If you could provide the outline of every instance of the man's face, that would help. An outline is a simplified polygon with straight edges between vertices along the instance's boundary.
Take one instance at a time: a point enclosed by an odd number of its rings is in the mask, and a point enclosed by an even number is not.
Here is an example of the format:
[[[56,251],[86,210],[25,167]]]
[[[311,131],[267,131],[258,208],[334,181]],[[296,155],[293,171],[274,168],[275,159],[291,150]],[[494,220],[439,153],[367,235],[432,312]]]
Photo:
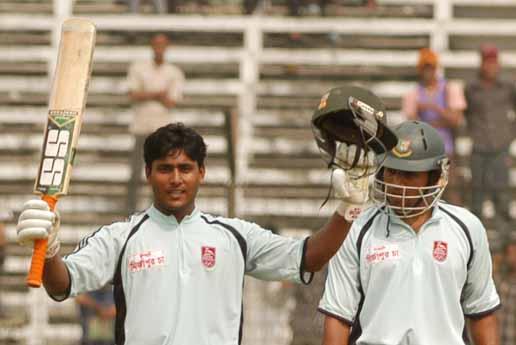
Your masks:
[[[484,78],[488,80],[494,80],[497,78],[500,68],[500,66],[497,60],[491,59],[492,60],[488,59],[482,62],[481,67],[481,73]]]
[[[154,37],[151,42],[151,46],[154,54],[154,57],[155,61],[160,63],[164,61],[164,57],[168,44],[168,38],[164,35],[161,34]]]
[[[413,172],[397,170],[388,168],[384,168],[383,175],[383,179],[386,184],[399,185],[399,187],[386,186],[386,193],[394,195],[386,197],[389,205],[396,207],[409,207],[422,206],[422,197],[414,198],[409,197],[420,196],[419,190],[412,188],[405,189],[401,187],[424,187],[428,186],[429,180],[429,172]]]
[[[421,80],[424,84],[428,84],[432,82],[437,79],[437,75],[436,70],[437,72],[436,66],[430,65],[431,64],[426,64],[421,68],[420,72],[420,76]]]
[[[193,160],[181,149],[176,151],[171,151],[166,157],[153,161],[151,167],[146,167],[146,173],[147,179],[153,190],[155,206],[163,213],[169,215],[173,214],[176,218],[181,219],[186,215],[191,213],[195,206],[195,200],[199,187],[204,180],[205,172],[204,166],[200,167],[197,162]]]

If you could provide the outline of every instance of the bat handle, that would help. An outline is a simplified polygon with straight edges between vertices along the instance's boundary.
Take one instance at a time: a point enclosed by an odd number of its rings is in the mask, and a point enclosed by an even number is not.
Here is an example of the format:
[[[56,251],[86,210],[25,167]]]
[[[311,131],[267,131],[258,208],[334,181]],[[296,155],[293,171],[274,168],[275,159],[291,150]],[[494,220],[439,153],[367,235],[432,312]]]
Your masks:
[[[26,282],[27,286],[35,288],[39,288],[41,286],[45,261],[45,257],[48,243],[47,239],[42,239],[34,241],[34,246],[30,269],[27,277]],[[45,195],[41,198],[49,205],[50,210],[54,211],[57,202],[57,198],[52,196]]]

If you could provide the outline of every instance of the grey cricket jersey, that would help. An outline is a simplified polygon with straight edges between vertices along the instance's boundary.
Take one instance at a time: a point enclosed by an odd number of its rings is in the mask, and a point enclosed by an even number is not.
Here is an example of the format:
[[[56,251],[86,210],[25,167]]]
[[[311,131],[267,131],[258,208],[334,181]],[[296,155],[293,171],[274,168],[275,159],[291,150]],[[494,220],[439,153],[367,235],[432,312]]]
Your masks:
[[[376,207],[371,208],[355,221],[343,245],[330,262],[324,294],[319,306],[321,312],[352,325],[352,336],[358,345],[463,345],[464,316],[477,317],[491,313],[501,305],[492,277],[491,259],[485,230],[479,219],[465,209],[439,202],[429,219],[417,234],[394,214],[386,215]]]
[[[240,343],[243,318],[242,313],[243,277],[245,273],[264,280],[287,280],[304,283],[303,260],[306,241],[277,236],[253,223],[240,220],[217,217],[202,213],[197,209],[178,224],[174,216],[166,216],[152,206],[146,212],[135,216],[126,222],[119,222],[103,227],[82,241],[73,253],[64,258],[71,278],[70,296],[97,289],[109,282],[114,282],[115,303],[117,307],[116,330],[116,344],[139,345],[235,345]]]

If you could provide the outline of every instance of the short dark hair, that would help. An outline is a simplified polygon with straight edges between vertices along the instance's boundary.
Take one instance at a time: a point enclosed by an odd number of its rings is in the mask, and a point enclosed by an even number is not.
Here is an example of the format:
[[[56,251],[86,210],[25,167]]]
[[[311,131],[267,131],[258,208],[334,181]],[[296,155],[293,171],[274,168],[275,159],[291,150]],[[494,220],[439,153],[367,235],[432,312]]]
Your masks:
[[[153,161],[166,157],[170,153],[178,150],[183,151],[191,159],[197,162],[199,167],[203,167],[207,152],[207,147],[202,136],[193,129],[185,126],[182,122],[168,124],[159,128],[149,135],[144,142],[144,160],[147,167],[151,167]]]

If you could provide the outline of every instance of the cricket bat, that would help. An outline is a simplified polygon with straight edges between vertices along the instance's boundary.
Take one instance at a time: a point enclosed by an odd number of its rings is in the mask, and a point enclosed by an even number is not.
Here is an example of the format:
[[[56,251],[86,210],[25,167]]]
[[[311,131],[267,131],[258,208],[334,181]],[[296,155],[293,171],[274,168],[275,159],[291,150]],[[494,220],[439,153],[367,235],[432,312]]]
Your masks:
[[[57,62],[49,102],[49,108],[39,169],[34,188],[34,193],[41,195],[43,200],[47,202],[51,210],[55,210],[57,199],[61,196],[67,194],[76,152],[76,148],[81,127],[91,69],[95,40],[95,26],[91,21],[77,18],[72,18],[63,22]],[[29,287],[41,287],[47,244],[47,239],[35,241],[30,270],[26,282]]]

